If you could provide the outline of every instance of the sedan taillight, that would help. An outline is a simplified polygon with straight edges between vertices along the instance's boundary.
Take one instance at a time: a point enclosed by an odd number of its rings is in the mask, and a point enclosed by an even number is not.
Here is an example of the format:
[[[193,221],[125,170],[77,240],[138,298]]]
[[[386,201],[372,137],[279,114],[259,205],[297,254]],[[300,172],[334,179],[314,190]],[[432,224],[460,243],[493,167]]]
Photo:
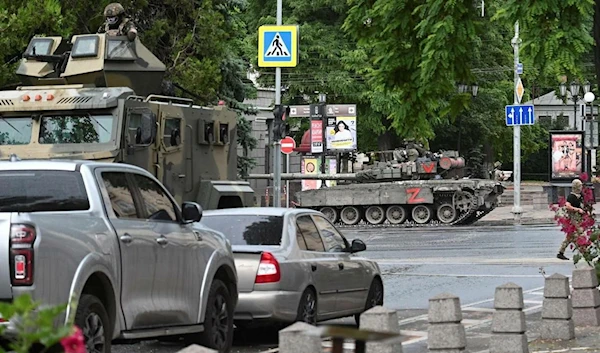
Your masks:
[[[255,281],[255,283],[272,283],[279,282],[281,278],[280,267],[279,263],[273,255],[269,252],[262,252],[261,257]]]

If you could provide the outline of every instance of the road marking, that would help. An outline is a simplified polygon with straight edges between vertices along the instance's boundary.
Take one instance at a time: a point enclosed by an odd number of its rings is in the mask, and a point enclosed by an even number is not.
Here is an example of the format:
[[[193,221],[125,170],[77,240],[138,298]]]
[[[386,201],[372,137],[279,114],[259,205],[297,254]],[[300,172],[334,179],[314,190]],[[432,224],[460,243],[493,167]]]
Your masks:
[[[542,278],[542,276],[538,274],[539,275],[509,275],[487,274],[445,274],[423,273],[413,273],[393,272],[389,272],[383,271],[381,275],[407,276],[418,277],[485,277],[489,277],[496,278],[494,277],[503,278]]]
[[[465,324],[465,330],[469,330],[477,328],[490,323],[494,319],[487,319],[485,320],[480,320],[482,321],[478,324],[467,326]],[[402,345],[407,345],[420,342],[427,340],[428,336],[424,336],[424,337],[417,338],[403,342]],[[531,307],[527,309],[524,309],[523,312],[526,313],[539,309],[543,306],[541,305],[536,305],[538,306]]]
[[[378,264],[389,265],[437,265],[441,264],[448,265],[473,265],[477,264],[498,265],[504,265],[511,264],[515,265],[538,264],[545,264],[549,265],[556,264],[565,264],[564,260],[556,259],[536,259],[534,258],[530,259],[516,258],[496,259],[484,258],[473,258],[468,261],[453,261],[447,258],[420,258],[418,259],[410,259],[398,260],[390,259],[376,260]]]
[[[399,320],[399,324],[400,326],[418,321],[423,320],[428,318],[428,314],[422,314],[424,315],[420,315],[408,318],[401,320]],[[487,299],[467,304],[461,306],[462,311],[466,308],[476,307],[478,305],[486,303],[493,302],[495,298],[490,298],[492,299]],[[543,290],[544,287],[538,287],[529,290],[523,291],[523,295],[528,294],[542,290]]]
[[[542,304],[543,302],[544,301],[530,300],[524,300],[524,303],[535,304]]]

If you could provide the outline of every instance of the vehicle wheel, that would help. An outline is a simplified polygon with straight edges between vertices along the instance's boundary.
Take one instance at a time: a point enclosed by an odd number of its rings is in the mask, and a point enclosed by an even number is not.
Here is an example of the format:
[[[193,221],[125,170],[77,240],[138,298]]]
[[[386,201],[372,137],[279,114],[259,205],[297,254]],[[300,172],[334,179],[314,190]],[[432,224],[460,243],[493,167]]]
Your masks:
[[[391,205],[386,211],[386,217],[391,224],[399,224],[403,223],[406,219],[407,214],[405,208],[401,206],[397,205]]]
[[[418,224],[424,224],[430,221],[432,216],[431,208],[425,205],[418,205],[413,208],[412,213],[412,217],[414,221]]]
[[[375,205],[373,206],[368,207],[365,213],[365,218],[370,224],[377,225],[383,223],[385,219],[385,213],[384,209],[380,206]]]
[[[330,222],[335,224],[335,223],[337,220],[338,216],[337,211],[335,208],[326,206],[327,207],[322,207],[320,210],[320,212],[324,214],[325,216]]]
[[[340,216],[343,223],[347,225],[353,225],[357,224],[360,220],[361,217],[360,212],[358,208],[353,206],[347,206],[342,209]]]
[[[75,323],[81,330],[85,339],[86,349],[88,353],[111,353],[112,329],[106,309],[100,300],[95,296],[87,294],[83,294],[79,301],[75,317]]]
[[[315,292],[311,288],[307,288],[303,293],[298,307],[298,312],[296,321],[305,322],[312,325],[317,325],[317,300]]]
[[[383,284],[379,278],[373,280],[370,287],[367,298],[364,311],[366,311],[376,306],[383,306],[384,290]],[[360,327],[360,317],[361,313],[355,315],[356,324]]]
[[[438,207],[437,212],[437,217],[439,221],[445,224],[447,224],[453,222],[456,217],[457,212],[456,211],[453,206],[449,203],[443,203]]]
[[[214,279],[209,292],[204,323],[204,331],[201,333],[192,337],[188,337],[189,343],[196,343],[211,349],[218,350],[219,353],[226,353],[230,352],[233,341],[233,314],[234,310],[231,297],[228,289],[224,283],[218,279]]]

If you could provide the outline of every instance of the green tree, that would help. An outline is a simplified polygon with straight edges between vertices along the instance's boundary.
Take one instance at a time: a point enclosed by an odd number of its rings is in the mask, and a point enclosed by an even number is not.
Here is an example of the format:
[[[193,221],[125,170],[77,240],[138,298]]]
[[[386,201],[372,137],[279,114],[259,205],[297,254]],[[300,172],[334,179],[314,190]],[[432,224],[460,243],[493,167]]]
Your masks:
[[[471,1],[456,1],[434,0],[423,1],[407,0],[350,0],[351,7],[343,28],[367,54],[363,57],[371,66],[365,76],[375,94],[394,98],[385,101],[392,127],[400,136],[414,137],[431,141],[431,148],[460,149],[464,153],[474,149],[483,140],[491,142],[493,147],[487,152],[488,158],[512,156],[512,130],[504,125],[504,106],[513,102],[512,55],[510,44],[512,24],[490,22],[490,16],[495,14],[504,3],[499,0],[486,1],[486,16],[482,18],[480,9]],[[522,144],[525,156],[539,149],[539,127],[523,127],[522,132]],[[473,100],[469,94],[457,94],[456,83],[479,84],[479,95]]]

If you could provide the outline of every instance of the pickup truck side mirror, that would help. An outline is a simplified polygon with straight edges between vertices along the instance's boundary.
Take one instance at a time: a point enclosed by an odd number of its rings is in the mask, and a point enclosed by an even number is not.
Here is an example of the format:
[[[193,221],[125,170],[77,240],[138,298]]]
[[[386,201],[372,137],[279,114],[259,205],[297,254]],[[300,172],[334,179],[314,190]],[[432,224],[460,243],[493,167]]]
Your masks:
[[[184,202],[182,206],[182,210],[183,222],[186,223],[198,222],[201,220],[203,211],[201,206],[194,202]]]
[[[353,253],[364,251],[366,250],[366,245],[362,240],[358,239],[354,239],[352,242],[350,252]]]

